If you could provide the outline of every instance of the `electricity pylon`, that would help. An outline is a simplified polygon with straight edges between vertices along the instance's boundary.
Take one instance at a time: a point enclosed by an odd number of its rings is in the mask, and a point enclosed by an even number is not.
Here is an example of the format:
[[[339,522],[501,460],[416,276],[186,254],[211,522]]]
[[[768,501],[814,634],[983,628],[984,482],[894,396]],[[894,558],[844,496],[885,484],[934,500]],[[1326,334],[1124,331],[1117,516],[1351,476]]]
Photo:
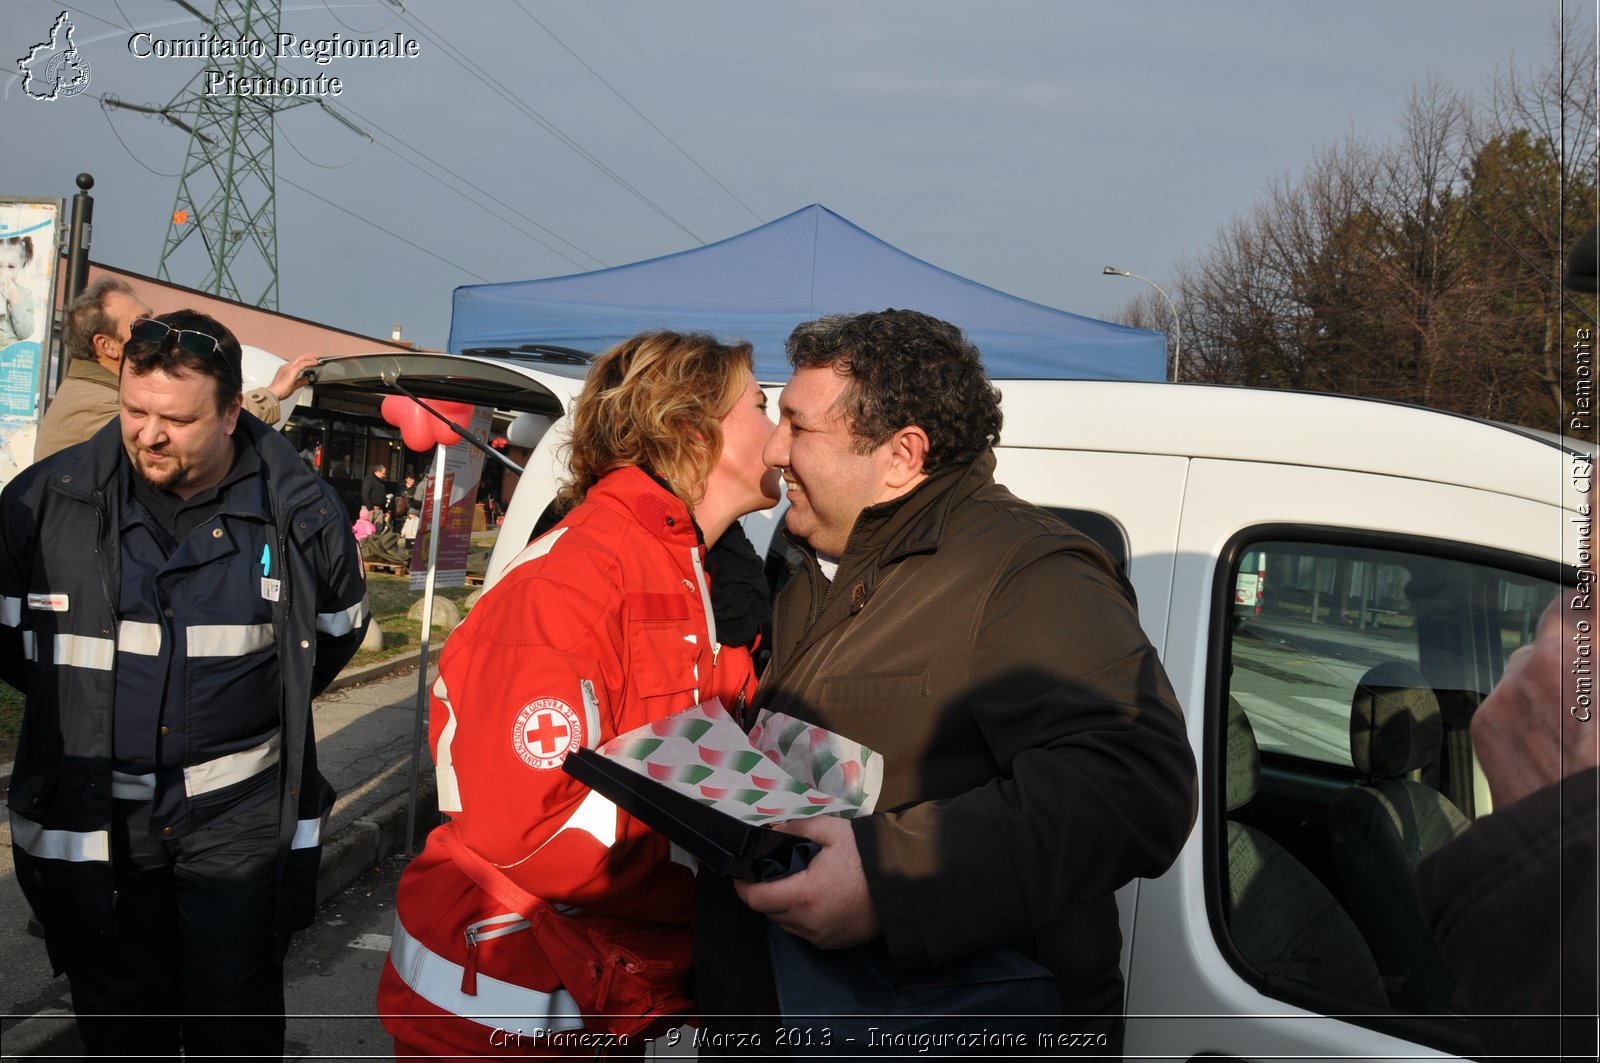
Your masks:
[[[196,259],[203,263],[203,280],[188,285],[232,300],[276,310],[279,291],[275,183],[274,132],[277,112],[313,102],[360,135],[368,135],[315,96],[208,95],[206,80],[210,75],[203,69],[163,108],[140,106],[107,97],[107,105],[158,115],[190,135],[156,276],[172,282],[175,267],[192,278]],[[275,42],[281,21],[281,0],[218,0],[210,18],[182,0],[173,1],[203,23],[214,39],[269,42],[258,57],[248,48],[238,58],[209,60],[207,66],[232,75],[239,82],[278,78]]]

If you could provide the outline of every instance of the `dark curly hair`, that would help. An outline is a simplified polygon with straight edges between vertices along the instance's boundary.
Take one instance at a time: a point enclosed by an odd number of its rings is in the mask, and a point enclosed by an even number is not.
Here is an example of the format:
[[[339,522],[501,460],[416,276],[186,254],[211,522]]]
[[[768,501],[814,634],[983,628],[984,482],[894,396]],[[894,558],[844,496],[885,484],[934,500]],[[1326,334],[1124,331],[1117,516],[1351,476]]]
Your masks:
[[[870,452],[904,426],[922,427],[930,442],[923,470],[931,475],[972,460],[999,441],[1002,422],[999,391],[989,382],[977,349],[955,325],[919,312],[892,308],[877,312],[828,316],[797,326],[787,341],[788,359],[796,369],[832,367],[850,378],[839,399],[839,411],[846,416],[860,452]]]
[[[237,339],[229,329],[210,316],[191,308],[159,315],[153,319],[167,325],[174,331],[157,343],[131,339],[124,346],[123,371],[141,376],[158,369],[169,375],[193,372],[214,378],[217,395],[217,409],[222,413],[242,391],[242,349]],[[180,347],[177,331],[198,332],[215,338],[220,348],[217,354],[198,355]]]

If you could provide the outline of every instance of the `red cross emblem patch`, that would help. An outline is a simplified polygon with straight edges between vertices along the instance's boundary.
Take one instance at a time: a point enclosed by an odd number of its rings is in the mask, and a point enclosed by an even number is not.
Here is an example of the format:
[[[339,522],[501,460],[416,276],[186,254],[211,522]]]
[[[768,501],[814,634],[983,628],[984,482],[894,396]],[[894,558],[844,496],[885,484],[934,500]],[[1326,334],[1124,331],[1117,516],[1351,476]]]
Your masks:
[[[554,698],[544,697],[532,701],[520,711],[514,728],[513,742],[516,753],[525,763],[536,770],[558,769],[567,755],[584,744],[581,718],[566,703]]]

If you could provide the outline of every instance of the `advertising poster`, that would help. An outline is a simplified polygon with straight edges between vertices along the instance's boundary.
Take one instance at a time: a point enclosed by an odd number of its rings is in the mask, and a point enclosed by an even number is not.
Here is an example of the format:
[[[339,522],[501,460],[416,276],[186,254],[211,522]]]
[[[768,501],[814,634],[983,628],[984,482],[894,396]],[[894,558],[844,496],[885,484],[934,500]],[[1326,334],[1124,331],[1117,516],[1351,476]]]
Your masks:
[[[58,238],[64,208],[63,201],[0,196],[0,484],[31,462],[36,427],[42,414],[52,329]]]
[[[445,496],[447,507],[440,522],[439,539],[435,587],[463,586],[466,581],[467,561],[484,457],[481,452],[463,440],[447,448],[445,464]],[[433,478],[431,472],[425,479],[424,501],[418,535],[413,544],[410,566],[410,587],[414,590],[422,589],[426,581],[430,530],[432,526],[434,499]],[[487,441],[494,411],[489,407],[475,407],[470,421],[465,425],[479,441]]]

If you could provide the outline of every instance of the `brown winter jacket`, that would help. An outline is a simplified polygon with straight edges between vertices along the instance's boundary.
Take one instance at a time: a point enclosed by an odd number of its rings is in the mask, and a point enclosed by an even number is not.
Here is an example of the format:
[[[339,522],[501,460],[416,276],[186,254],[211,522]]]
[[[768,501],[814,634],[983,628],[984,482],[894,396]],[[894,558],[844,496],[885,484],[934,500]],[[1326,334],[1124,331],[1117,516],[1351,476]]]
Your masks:
[[[901,499],[870,508],[858,519],[831,585],[802,543],[805,562],[776,603],[774,657],[759,689],[756,706],[797,715],[863,743],[883,754],[886,774],[874,815],[854,821],[856,839],[890,956],[903,969],[938,963],[996,943],[1011,942],[1057,973],[1066,1013],[1114,1014],[1121,1009],[1120,937],[1113,891],[1135,877],[1160,875],[1177,856],[1195,813],[1195,767],[1177,700],[1153,648],[1139,626],[1131,588],[1093,541],[993,482],[994,454],[988,451],[974,463],[938,474]],[[742,959],[725,955],[730,946],[700,937],[706,988],[732,969],[741,980],[758,978],[764,963],[750,955],[765,938],[747,936]],[[758,1001],[703,998],[706,1012],[745,1010]]]
[[[88,439],[119,412],[119,378],[95,361],[75,358],[68,365],[66,378],[57,390],[40,425],[35,445],[34,461],[39,461],[65,448]]]
[[[1600,938],[1597,870],[1600,866],[1600,769],[1590,767],[1477,820],[1467,831],[1425,859],[1416,871],[1419,900],[1447,962],[1465,989],[1486,1054],[1524,1058],[1596,1058],[1597,942]]]

